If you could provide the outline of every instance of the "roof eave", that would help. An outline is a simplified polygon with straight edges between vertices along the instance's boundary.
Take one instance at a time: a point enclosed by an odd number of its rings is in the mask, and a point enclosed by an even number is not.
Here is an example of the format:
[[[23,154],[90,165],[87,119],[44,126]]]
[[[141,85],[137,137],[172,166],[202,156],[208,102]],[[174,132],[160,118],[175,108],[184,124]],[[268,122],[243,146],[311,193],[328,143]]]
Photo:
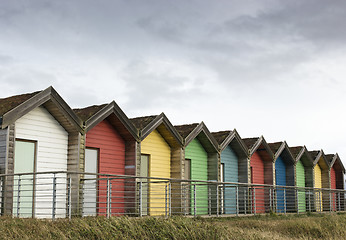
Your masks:
[[[82,121],[67,104],[55,90],[54,88],[50,86],[41,92],[32,97],[11,110],[6,113],[2,116],[2,122],[1,127],[4,128],[8,126],[35,108],[44,104],[49,100],[55,103],[58,108],[62,111],[63,115],[69,119],[72,124],[76,129],[78,131],[82,133],[83,131],[82,125]]]
[[[138,131],[130,121],[123,111],[120,108],[113,100],[112,102],[107,105],[97,112],[95,114],[85,121],[85,132],[87,132],[113,113],[115,114],[129,132],[136,141],[139,141]]]
[[[178,133],[174,127],[165,115],[166,114],[162,113],[161,114],[155,117],[155,119],[150,122],[146,127],[142,129],[140,137],[140,140],[143,140],[153,131],[161,124],[163,123],[176,140],[181,147],[183,146],[183,140],[179,133]]]
[[[245,145],[239,134],[235,128],[234,130],[230,132],[230,133],[226,138],[219,146],[219,151],[221,152],[234,140],[236,140],[239,144],[241,147],[241,148],[246,155],[250,154],[249,153],[248,149]]]
[[[215,152],[219,152],[219,146],[217,142],[210,132],[206,126],[203,121],[185,138],[185,143],[184,141],[185,147],[194,139],[203,131],[206,136],[211,144],[215,150]]]
[[[251,149],[251,151],[249,153],[251,157],[258,148],[262,143],[263,145],[270,156],[273,162],[274,162],[274,155],[271,150],[268,144],[264,138],[263,135],[259,137],[257,141]]]

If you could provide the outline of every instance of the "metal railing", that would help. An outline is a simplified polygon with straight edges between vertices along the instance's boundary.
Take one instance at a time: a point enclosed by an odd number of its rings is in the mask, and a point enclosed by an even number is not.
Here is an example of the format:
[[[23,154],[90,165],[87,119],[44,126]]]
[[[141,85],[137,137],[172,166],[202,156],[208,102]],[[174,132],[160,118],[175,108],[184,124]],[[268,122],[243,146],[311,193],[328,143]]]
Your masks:
[[[225,182],[169,179],[165,178],[152,178],[116,175],[85,173],[59,172],[42,172],[38,173],[29,173],[6,175],[0,175],[0,215],[8,215],[16,217],[57,218],[65,218],[102,215],[107,217],[124,215],[131,216],[181,215],[186,216],[209,215],[217,216],[226,215],[234,215],[257,214],[273,212],[282,213],[292,213],[345,211],[345,190],[307,188],[302,187],[263,185]]]

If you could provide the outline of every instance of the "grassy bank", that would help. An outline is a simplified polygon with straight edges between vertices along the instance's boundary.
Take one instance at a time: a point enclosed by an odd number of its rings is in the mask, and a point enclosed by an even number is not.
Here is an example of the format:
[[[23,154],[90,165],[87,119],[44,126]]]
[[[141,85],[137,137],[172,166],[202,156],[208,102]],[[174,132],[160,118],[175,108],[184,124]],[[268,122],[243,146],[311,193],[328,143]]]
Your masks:
[[[0,218],[0,239],[109,239],[295,239],[299,238],[308,239],[342,239],[346,234],[346,214],[331,215],[317,214],[312,215],[263,216],[232,218],[193,218],[173,217],[168,219],[147,217],[145,218],[128,218],[124,217],[107,219],[102,217],[75,218],[70,221],[61,219],[55,221],[31,219]]]

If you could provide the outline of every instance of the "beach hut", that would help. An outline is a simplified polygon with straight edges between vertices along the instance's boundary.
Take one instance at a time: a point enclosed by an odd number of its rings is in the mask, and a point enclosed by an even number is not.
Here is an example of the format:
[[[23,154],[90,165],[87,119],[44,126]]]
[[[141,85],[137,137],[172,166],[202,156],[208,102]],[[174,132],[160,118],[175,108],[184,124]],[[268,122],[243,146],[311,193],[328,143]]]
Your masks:
[[[330,155],[326,155],[327,159],[330,164],[330,184],[331,189],[340,190],[344,190],[344,179],[345,169],[340,158],[338,154],[336,153],[335,155],[331,154]],[[332,203],[332,209],[335,211],[344,211],[344,204],[345,198],[343,193],[336,191],[335,191],[331,193]]]
[[[293,155],[292,155],[286,142],[277,142],[268,144],[274,154],[275,174],[276,196],[276,212],[294,212],[296,208],[296,194],[294,189],[286,188],[280,188],[280,186],[295,186],[295,174],[294,165],[295,163]]]
[[[184,156],[183,175],[184,179],[190,180],[217,181],[218,179],[218,144],[204,123],[198,123],[175,126],[175,127],[184,140]],[[211,213],[215,213],[216,199],[216,192],[213,186],[208,186],[201,184],[191,186],[196,189],[196,205],[195,204],[193,195],[188,192],[195,190],[190,188],[189,184],[187,187],[187,194],[184,194],[186,198],[184,202],[185,209],[191,209],[190,213],[194,213],[194,209],[193,206],[196,206],[196,213],[200,215]],[[212,209],[209,208],[208,194],[212,195]]]
[[[84,143],[85,151],[82,167],[83,172],[98,174],[127,175],[135,176],[136,150],[136,144],[139,139],[137,130],[117,104],[114,101],[108,104],[90,106],[85,108],[74,110],[84,123],[85,139]],[[132,212],[136,209],[134,205],[135,199],[135,186],[133,181],[130,185],[130,179],[122,179],[108,178],[100,176],[85,174],[83,184],[83,216],[92,215],[105,215],[107,212],[107,189],[111,191],[110,198],[110,208],[108,212],[110,215],[119,214],[123,214],[127,212]]]
[[[306,147],[304,146],[298,146],[294,147],[289,148],[295,160],[296,186],[302,188],[298,190],[298,212],[304,212],[308,211],[310,212],[314,210],[314,204],[312,192],[313,184],[314,180],[313,171],[313,161]]]
[[[220,182],[248,183],[248,150],[246,146],[239,135],[235,128],[233,131],[227,131],[213,132],[212,134],[218,143],[219,145],[220,171]],[[227,214],[246,213],[247,186],[242,186],[226,184],[223,189],[221,201],[222,205],[223,213]]]
[[[323,151],[324,150],[319,150],[315,151],[311,151],[309,152],[314,162],[314,179],[315,197],[315,205],[316,211],[329,211],[330,206],[329,197],[329,193],[324,190],[319,190],[322,188],[326,189],[330,189],[330,177],[329,164],[327,160]]]
[[[243,140],[245,144],[249,150],[249,179],[249,183],[261,185],[265,184],[269,185],[273,185],[273,160],[274,156],[269,146],[265,140],[263,136],[257,138],[244,138]],[[257,213],[262,213],[269,212],[271,207],[272,192],[270,189],[259,186],[254,186],[251,190],[252,212]]]
[[[1,121],[0,136],[0,166],[2,174],[10,174],[33,173],[28,175],[18,176],[9,176],[3,179],[4,192],[3,201],[3,213],[21,217],[66,217],[66,199],[67,193],[66,189],[67,179],[66,173],[56,174],[36,174],[40,172],[65,171],[78,171],[80,159],[80,142],[83,131],[82,122],[73,111],[51,86],[42,91],[8,97],[0,100],[0,116]],[[78,198],[78,179],[72,175],[72,199],[74,204]],[[52,214],[53,204],[55,210]],[[52,185],[57,186],[54,190]],[[75,205],[73,211],[77,210]]]
[[[136,168],[136,176],[145,177],[168,178],[174,178],[181,179],[182,157],[182,147],[183,145],[182,138],[165,115],[163,112],[159,115],[134,118],[130,119],[139,132],[140,134],[140,143],[138,146],[137,150],[140,157],[137,159]],[[166,184],[161,183],[162,181],[152,179],[149,184],[144,177],[141,181],[142,198],[141,199],[141,215],[158,215],[165,214],[166,198]],[[171,186],[174,197],[171,204],[173,209],[172,212],[181,211],[180,206],[180,189],[175,186]]]

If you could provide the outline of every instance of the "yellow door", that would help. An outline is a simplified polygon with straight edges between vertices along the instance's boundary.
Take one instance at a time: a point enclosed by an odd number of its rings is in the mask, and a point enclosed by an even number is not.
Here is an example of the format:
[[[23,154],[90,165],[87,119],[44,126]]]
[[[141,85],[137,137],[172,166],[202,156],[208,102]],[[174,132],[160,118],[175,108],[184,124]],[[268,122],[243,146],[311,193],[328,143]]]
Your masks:
[[[149,177],[153,177],[170,178],[171,164],[171,150],[169,146],[165,140],[156,129],[142,141],[141,146],[141,153],[145,154],[150,156],[149,165]],[[151,183],[149,185],[149,215],[160,215],[165,214],[165,196],[166,184],[162,183],[157,183],[161,181],[151,180]]]
[[[314,174],[315,188],[322,188],[322,176],[321,178],[322,172],[320,166],[319,167],[318,162],[314,168]],[[323,211],[322,202],[322,192],[320,191],[315,191],[315,201],[316,211]]]

